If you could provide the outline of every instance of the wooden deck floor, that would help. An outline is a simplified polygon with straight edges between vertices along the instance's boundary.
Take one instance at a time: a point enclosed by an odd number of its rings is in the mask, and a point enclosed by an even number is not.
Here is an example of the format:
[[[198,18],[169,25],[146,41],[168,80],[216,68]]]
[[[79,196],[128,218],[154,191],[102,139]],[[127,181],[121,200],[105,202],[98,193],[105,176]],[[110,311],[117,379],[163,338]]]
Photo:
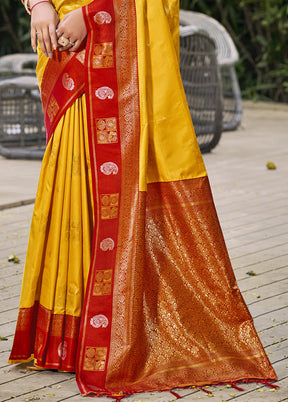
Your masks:
[[[277,108],[254,106],[248,103],[245,108],[244,128],[232,133],[224,133],[220,144],[211,154],[205,155],[205,161],[209,175],[216,205],[238,283],[254,319],[257,330],[279,378],[279,390],[271,389],[265,386],[252,384],[242,386],[244,391],[240,392],[226,386],[209,388],[213,393],[213,401],[231,401],[240,402],[263,401],[273,402],[288,401],[288,213],[288,183],[287,154],[288,108]],[[27,371],[25,365],[8,366],[7,361],[12,343],[20,291],[23,266],[33,205],[0,211],[0,335],[8,340],[0,340],[0,401],[32,401],[36,400],[57,401],[83,401],[76,386],[74,375],[47,371],[39,372]],[[124,400],[131,402],[168,402],[176,399],[169,392],[134,395]],[[179,390],[185,401],[206,400],[212,396],[198,390]],[[20,264],[7,263],[7,258],[12,252],[20,258]],[[266,161],[274,161],[278,170],[267,170]],[[112,400],[107,398],[98,398],[99,402]],[[253,270],[255,276],[247,275]]]

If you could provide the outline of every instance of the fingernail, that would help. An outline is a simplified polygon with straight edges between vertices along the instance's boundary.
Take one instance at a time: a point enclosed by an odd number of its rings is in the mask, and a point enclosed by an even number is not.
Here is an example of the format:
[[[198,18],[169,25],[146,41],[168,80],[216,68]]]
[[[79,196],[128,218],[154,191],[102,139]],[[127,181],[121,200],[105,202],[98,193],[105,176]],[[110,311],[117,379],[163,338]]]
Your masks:
[[[49,53],[49,58],[52,58],[53,56],[53,54],[51,53]]]
[[[48,57],[48,54],[46,53],[43,54],[47,57]]]
[[[57,45],[53,44],[53,49],[56,50],[57,49]]]

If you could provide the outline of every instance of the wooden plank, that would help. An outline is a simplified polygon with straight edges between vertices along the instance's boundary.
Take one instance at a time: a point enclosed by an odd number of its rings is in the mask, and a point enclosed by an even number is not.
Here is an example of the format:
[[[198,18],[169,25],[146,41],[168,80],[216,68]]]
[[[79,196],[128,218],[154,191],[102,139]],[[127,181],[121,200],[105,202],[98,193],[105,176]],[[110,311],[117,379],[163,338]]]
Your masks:
[[[255,289],[258,289],[265,286],[268,286],[273,283],[284,280],[288,279],[288,265],[286,265],[276,270],[272,270],[272,269],[264,274],[260,272],[259,276],[257,273],[258,272],[253,269],[248,271],[246,269],[246,275],[245,279],[242,279],[241,284],[241,289],[245,290],[246,291],[251,291]],[[254,276],[248,275],[247,272],[251,272],[252,270],[256,275]],[[287,290],[288,292],[288,287]]]
[[[272,364],[273,364],[278,361],[285,359],[287,359],[287,367],[288,365],[288,339],[281,341],[265,348],[268,357]]]
[[[17,220],[10,221],[9,225],[4,224],[0,224],[0,242],[6,241],[5,240],[5,239],[9,239],[10,237],[14,236],[18,238],[23,238],[25,235],[26,239],[30,229],[30,224],[29,224],[27,219],[20,221],[15,221]]]
[[[259,287],[246,290],[243,293],[246,302],[249,306],[256,303],[260,303],[260,299],[263,300],[270,298],[268,299],[273,299],[287,292],[288,280],[287,278],[280,280],[276,280],[275,282],[261,286],[261,284]],[[240,289],[242,284],[243,283],[240,283]],[[272,302],[273,304],[273,300],[271,300]]]
[[[8,287],[16,285],[21,285],[22,281],[23,272],[18,272],[18,273],[10,276],[2,277],[1,278],[1,286],[4,287]]]
[[[235,197],[231,197],[231,195],[228,191],[222,201],[216,201],[216,208],[221,218],[222,223],[226,228],[226,223],[230,225],[230,223],[239,226],[243,226],[244,222],[238,218],[244,217],[245,223],[252,224],[255,222],[260,223],[263,215],[267,216],[268,222],[264,223],[264,227],[271,222],[271,217],[277,217],[281,214],[281,210],[285,208],[286,198],[280,199],[277,197],[273,198],[273,204],[275,205],[275,209],[271,209],[271,196],[269,202],[264,203],[261,197],[252,198],[246,194],[244,196],[235,195]]]
[[[232,259],[235,258],[253,254],[253,256],[255,252],[259,252],[268,250],[277,246],[284,245],[287,250],[288,242],[288,235],[286,227],[283,234],[278,234],[277,236],[271,237],[266,238],[259,241],[254,241],[247,244],[241,245],[237,247],[229,248],[229,254]]]
[[[23,239],[20,241],[16,239],[12,239],[4,245],[2,245],[0,254],[0,258],[2,259],[6,259],[12,253],[14,253],[16,255],[21,252],[26,252],[27,246],[27,240],[25,239]]]
[[[23,275],[23,270],[24,264],[22,263],[18,264],[10,263],[6,263],[5,261],[5,264],[0,265],[0,282],[2,286],[2,279],[5,278],[9,278],[10,276],[17,275]],[[16,256],[20,258],[20,256],[18,255]]]
[[[277,344],[282,341],[280,340],[286,341],[288,337],[288,323],[285,323],[278,325],[273,328],[269,328],[259,332],[259,336],[262,343],[265,348],[267,347],[271,347],[273,345]]]
[[[149,393],[141,393],[130,396],[123,399],[123,402],[146,402],[150,401],[157,402],[168,402],[172,401],[176,399],[170,392],[153,392]],[[105,398],[105,402],[109,402],[109,398]],[[76,401],[76,399],[73,400]]]
[[[18,308],[13,308],[15,309],[7,309],[1,312],[0,313],[0,329],[1,331],[1,326],[11,322],[15,322],[17,318],[18,314]]]
[[[0,369],[0,385],[8,383],[17,379],[20,379],[25,377],[27,381],[30,381],[30,377],[36,374],[36,372],[27,369],[27,363],[24,364],[10,365]]]
[[[10,350],[3,352],[0,353],[0,367],[1,369],[5,368],[9,368],[11,366],[8,364],[8,360],[10,355]]]
[[[272,229],[279,227],[285,226],[288,222],[288,217],[279,215],[278,217],[273,216],[268,219],[262,220],[258,222],[250,222],[244,225],[235,226],[230,228],[226,227],[223,223],[222,227],[225,234],[225,239],[228,243],[235,238],[236,239],[240,239],[244,242],[248,235],[253,235],[257,236],[260,231],[261,236],[263,231],[264,233],[269,232],[271,228]]]
[[[255,212],[254,215],[248,208],[247,213],[239,213],[235,217],[235,212],[227,213],[227,211],[220,211],[216,208],[220,219],[222,228],[225,230],[229,230],[237,228],[244,228],[246,225],[252,227],[258,227],[256,226],[262,227],[262,220],[267,219],[271,220],[274,218],[278,218],[285,215],[286,206],[277,206],[277,212],[270,211],[269,213],[262,211]]]
[[[41,392],[44,388],[59,384],[67,379],[72,374],[58,372],[48,371],[33,372],[32,374],[24,375],[21,377],[12,379],[11,381],[7,380],[7,382],[0,384],[0,393],[3,402],[12,398],[21,397],[23,401],[25,395],[32,393],[34,394],[41,390]],[[73,391],[71,394],[73,395]]]
[[[53,401],[68,400],[72,397],[76,396],[79,402],[81,401],[83,402],[83,398],[80,394],[74,378],[73,379],[69,379],[48,385],[40,389],[17,396],[13,398],[13,401],[17,402],[41,400]],[[103,399],[101,398],[103,401],[108,402],[107,398]],[[9,390],[7,393],[9,397]]]
[[[265,203],[259,196],[258,203],[250,202],[249,200],[240,202],[239,197],[233,202],[229,193],[229,201],[230,201],[228,205],[222,205],[221,210],[226,213],[223,216],[223,223],[234,222],[245,223],[247,219],[249,223],[250,222],[256,220],[258,221],[260,217],[264,215],[268,217],[279,216],[284,209],[287,204],[287,202],[284,197],[283,199],[276,197],[273,200],[273,208],[271,208],[271,199]],[[220,205],[216,204],[216,208],[220,213]]]
[[[285,307],[281,309],[277,309],[269,313],[265,313],[255,318],[254,316],[254,320],[255,326],[257,330],[258,331],[262,331],[268,328],[276,328],[277,325],[282,324],[288,323],[288,306],[285,306]],[[287,336],[288,338],[288,334],[287,332]]]
[[[269,259],[268,260],[259,262],[255,264],[246,266],[240,268],[236,268],[234,269],[236,277],[239,282],[246,279],[250,280],[252,278],[246,273],[249,271],[253,271],[258,275],[256,276],[262,275],[268,272],[274,273],[276,277],[277,275],[277,270],[279,269],[286,268],[287,270],[288,253],[284,255],[275,256],[277,257]]]
[[[256,247],[252,250],[262,249],[263,245],[268,244],[268,245],[273,244],[278,245],[283,243],[280,241],[279,236],[287,236],[288,238],[288,233],[287,228],[283,225],[276,227],[268,233],[267,231],[257,231],[257,237],[254,233],[250,234],[247,232],[242,236],[230,238],[229,240],[225,239],[226,241],[226,245],[229,250],[230,256],[236,257],[239,253],[243,248],[243,255],[247,254],[247,249],[249,252],[251,245]],[[235,252],[237,249],[237,253]]]
[[[6,311],[6,310],[18,308],[19,304],[20,296],[18,295],[13,297],[12,297],[5,300],[1,300],[1,310]],[[2,323],[0,319],[0,321],[0,326]]]
[[[266,313],[280,309],[287,306],[288,304],[288,296],[287,292],[282,294],[275,297],[263,299],[249,305],[248,307],[253,317],[255,317],[264,313]],[[245,299],[245,294],[244,297]]]
[[[275,247],[272,247],[265,250],[258,250],[250,254],[249,254],[231,259],[232,261],[232,265],[237,268],[239,268],[247,266],[256,264],[262,261],[265,261],[269,259],[275,258],[282,255],[286,255],[287,253],[287,244],[284,243]]]
[[[1,336],[6,337],[10,340],[11,339],[13,339],[14,334],[16,326],[16,320],[0,325],[0,332]],[[0,345],[0,352],[4,350],[8,350],[6,348],[7,341],[3,342],[1,340]],[[2,349],[2,345],[4,348],[5,349]],[[3,345],[5,342],[5,347]],[[11,346],[12,348],[12,345]]]
[[[4,352],[5,353],[6,353],[10,351],[12,347],[13,339],[13,337],[8,335],[8,334],[2,332],[0,326],[0,335],[4,337],[7,337],[8,340],[2,341],[0,341],[0,355],[2,358]],[[15,329],[15,326],[14,327]],[[14,335],[14,332],[13,333]],[[6,364],[6,361],[5,362]]]

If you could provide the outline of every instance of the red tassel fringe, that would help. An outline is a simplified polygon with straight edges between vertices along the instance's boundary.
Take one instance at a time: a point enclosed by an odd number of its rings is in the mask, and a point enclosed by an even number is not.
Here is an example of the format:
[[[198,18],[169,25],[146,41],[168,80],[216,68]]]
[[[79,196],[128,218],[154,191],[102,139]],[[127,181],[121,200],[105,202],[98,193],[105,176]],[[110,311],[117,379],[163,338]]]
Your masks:
[[[239,391],[244,391],[244,389],[239,387],[234,383],[230,383],[231,386],[235,389]]]
[[[178,399],[182,399],[182,398],[179,394],[172,390],[170,390],[170,393]]]
[[[237,385],[238,384],[239,384],[259,383],[275,389],[279,389],[279,386],[273,384],[268,380],[257,380],[243,379],[245,380],[241,380],[234,382],[230,382],[208,385],[211,386],[222,386],[229,385],[235,389],[239,391],[243,391],[245,390]],[[133,393],[129,392],[125,393],[125,394],[117,396],[118,395],[100,394],[89,394],[90,397],[104,397],[104,396],[112,398],[115,402],[119,402],[128,396],[133,395]],[[206,393],[207,394],[212,395],[214,394],[210,391],[206,389],[201,386],[188,386],[186,387],[181,388],[184,389],[198,389]],[[174,396],[178,399],[182,399],[182,398],[178,393],[173,390],[166,390],[168,391]]]
[[[195,387],[198,389],[206,393],[211,395],[212,393],[212,392],[201,387]]]
[[[267,380],[259,380],[255,381],[247,379],[236,382],[225,383],[213,384],[215,386],[227,385],[228,384],[233,388],[241,392],[245,390],[237,385],[238,384],[258,383],[263,384],[267,386],[275,389],[279,389],[279,386],[275,385],[271,383]],[[193,386],[189,387],[182,388],[184,389],[198,389],[210,395],[214,395],[211,391],[207,390],[200,386]],[[170,393],[179,399],[182,399],[182,397],[174,391],[170,389]]]
[[[260,383],[272,388],[279,389],[279,386],[276,385],[271,383],[270,381],[269,383],[269,380],[253,380],[255,381],[247,379],[240,382],[245,383]]]

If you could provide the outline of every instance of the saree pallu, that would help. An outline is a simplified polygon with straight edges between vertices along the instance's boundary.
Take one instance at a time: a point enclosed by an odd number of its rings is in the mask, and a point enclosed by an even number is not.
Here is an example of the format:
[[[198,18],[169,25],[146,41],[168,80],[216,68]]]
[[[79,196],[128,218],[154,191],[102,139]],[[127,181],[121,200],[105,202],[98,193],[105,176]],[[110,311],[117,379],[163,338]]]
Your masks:
[[[118,398],[137,392],[243,381],[273,381],[276,376],[259,340],[251,317],[237,286],[215,209],[205,168],[194,132],[181,81],[178,64],[178,2],[174,0],[99,0],[81,3],[88,34],[86,47],[76,54],[55,53],[53,60],[40,64],[38,69],[48,138],[48,145],[42,168],[29,242],[15,339],[10,358],[11,363],[35,358],[36,366],[76,372],[77,383],[82,394],[105,395]],[[71,2],[53,2],[60,15],[72,10]]]

